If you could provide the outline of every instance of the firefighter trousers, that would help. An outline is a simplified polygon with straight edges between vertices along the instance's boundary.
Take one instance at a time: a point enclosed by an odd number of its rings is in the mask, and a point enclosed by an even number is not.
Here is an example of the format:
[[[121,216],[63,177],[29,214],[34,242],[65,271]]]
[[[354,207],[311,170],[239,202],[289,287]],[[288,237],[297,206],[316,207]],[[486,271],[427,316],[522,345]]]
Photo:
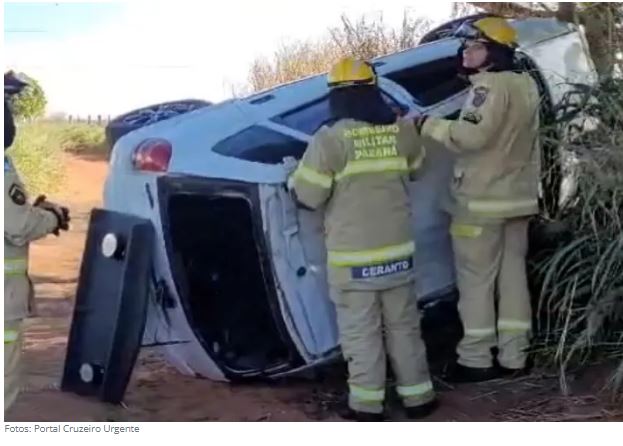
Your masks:
[[[451,227],[457,274],[457,284],[460,295],[458,307],[464,329],[464,336],[457,348],[460,364],[469,367],[485,368],[493,365],[492,348],[498,346],[498,363],[505,368],[522,369],[526,364],[531,328],[531,306],[526,273],[526,261],[528,238],[528,218],[517,218],[498,223],[476,225],[455,220]]]
[[[429,374],[425,346],[421,338],[420,327],[420,318],[412,283],[392,289],[362,291],[331,289],[331,297],[336,306],[340,341],[344,357],[348,364],[349,404],[351,409],[362,412],[375,413],[382,413],[385,396],[386,368],[386,349],[396,378],[396,390],[406,407],[418,406],[432,401],[435,397]]]
[[[22,333],[22,323],[20,319],[15,321],[4,321],[4,408],[5,412],[9,409],[16,399],[20,389],[21,381],[20,377],[21,371],[21,353],[23,336]]]

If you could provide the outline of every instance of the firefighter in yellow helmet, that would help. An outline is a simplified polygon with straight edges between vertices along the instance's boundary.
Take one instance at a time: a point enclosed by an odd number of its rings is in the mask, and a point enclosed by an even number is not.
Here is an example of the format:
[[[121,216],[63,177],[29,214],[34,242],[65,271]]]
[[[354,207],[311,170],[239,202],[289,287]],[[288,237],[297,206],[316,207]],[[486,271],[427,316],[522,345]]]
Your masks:
[[[525,372],[531,327],[531,308],[525,266],[529,217],[538,212],[538,192],[540,153],[537,138],[539,126],[539,95],[536,84],[529,74],[515,71],[514,54],[516,46],[516,32],[503,18],[489,17],[461,26],[455,35],[463,40],[462,67],[471,73],[472,87],[458,120],[454,121],[423,116],[415,119],[421,134],[439,141],[457,154],[451,191],[451,202],[445,203],[453,219],[451,227],[460,297],[459,310],[464,328],[464,336],[458,346],[458,363],[447,380],[458,382],[475,382],[493,379],[501,375]],[[493,359],[492,350],[496,346],[498,353]]]
[[[413,284],[413,266],[414,242],[409,199],[406,184],[421,166],[424,158],[424,149],[412,121],[396,122],[396,115],[384,101],[377,85],[377,76],[372,66],[364,61],[346,58],[337,63],[328,74],[329,98],[333,124],[319,129],[310,143],[298,167],[289,181],[298,202],[307,208],[316,209],[324,205],[326,240],[331,297],[336,306],[341,347],[348,365],[349,403],[343,417],[364,421],[383,420],[386,376],[386,350],[397,381],[396,391],[402,400],[408,416],[413,419],[428,416],[436,406],[435,395],[429,374],[425,349],[420,333],[419,316]]]
[[[30,204],[23,184],[9,157],[5,154],[4,161],[4,333],[4,407],[5,413],[15,400],[19,392],[21,369],[21,350],[23,339],[23,330],[22,321],[32,310],[34,296],[32,286],[27,274],[29,243],[51,233],[59,234],[59,230],[67,230],[69,219],[68,210],[39,197],[34,204]],[[13,142],[16,130],[8,99],[27,85],[10,71],[4,77],[5,101],[4,107],[5,117],[5,151]]]

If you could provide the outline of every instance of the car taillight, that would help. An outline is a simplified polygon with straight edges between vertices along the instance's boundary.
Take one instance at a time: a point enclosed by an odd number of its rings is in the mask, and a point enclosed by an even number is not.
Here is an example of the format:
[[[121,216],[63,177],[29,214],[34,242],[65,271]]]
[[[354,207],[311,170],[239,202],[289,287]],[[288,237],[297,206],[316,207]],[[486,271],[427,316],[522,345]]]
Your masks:
[[[172,153],[172,145],[166,139],[152,138],[143,141],[137,146],[133,154],[132,161],[133,167],[138,170],[156,172],[167,172]]]

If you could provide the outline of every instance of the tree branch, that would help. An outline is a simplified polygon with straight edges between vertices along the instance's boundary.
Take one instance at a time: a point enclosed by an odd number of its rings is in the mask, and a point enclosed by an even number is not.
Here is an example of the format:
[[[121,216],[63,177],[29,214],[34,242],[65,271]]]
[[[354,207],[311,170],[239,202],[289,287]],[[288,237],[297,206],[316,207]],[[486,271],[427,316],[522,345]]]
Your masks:
[[[558,20],[570,23],[577,23],[576,16],[576,6],[577,6],[576,2],[558,2],[558,10],[555,15]]]
[[[502,16],[519,18],[526,17],[552,17],[554,13],[548,10],[541,10],[535,9],[521,5],[515,2],[467,2],[470,4],[490,13]]]
[[[555,11],[550,8],[545,2],[538,2],[538,6],[539,6],[544,10],[553,15],[555,14]],[[560,5],[564,2],[559,2],[559,7],[560,9]]]

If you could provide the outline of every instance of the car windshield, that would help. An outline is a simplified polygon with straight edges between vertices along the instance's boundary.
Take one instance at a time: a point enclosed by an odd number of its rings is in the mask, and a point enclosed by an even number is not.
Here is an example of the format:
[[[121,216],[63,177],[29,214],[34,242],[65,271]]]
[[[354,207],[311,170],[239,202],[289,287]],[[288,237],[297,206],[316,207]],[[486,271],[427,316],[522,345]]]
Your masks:
[[[259,126],[252,126],[220,142],[213,148],[214,152],[227,156],[249,161],[271,164],[279,164],[286,157],[302,158],[307,145],[305,142],[269,129]]]

